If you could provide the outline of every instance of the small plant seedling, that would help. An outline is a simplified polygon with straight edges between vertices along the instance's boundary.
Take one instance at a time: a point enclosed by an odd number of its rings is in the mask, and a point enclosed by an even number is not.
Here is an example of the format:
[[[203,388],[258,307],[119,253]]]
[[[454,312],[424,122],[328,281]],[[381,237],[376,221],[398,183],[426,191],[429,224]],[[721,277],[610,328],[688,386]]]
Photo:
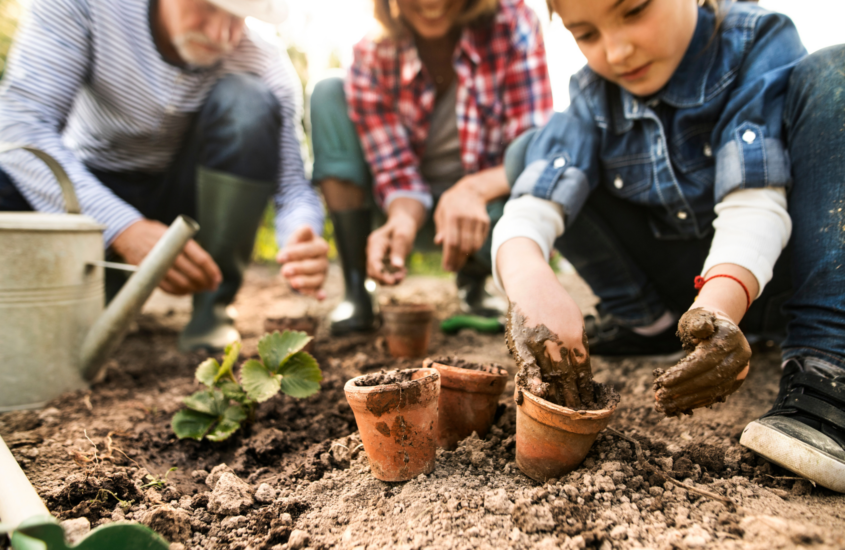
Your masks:
[[[312,338],[303,332],[285,330],[282,334],[277,331],[261,338],[258,345],[260,360],[250,359],[240,367],[240,382],[233,371],[240,352],[240,342],[227,347],[222,365],[212,358],[200,364],[196,371],[196,378],[208,388],[195,393],[183,400],[187,408],[176,413],[172,420],[172,427],[177,437],[216,441],[225,440],[240,428],[242,422],[254,420],[255,406],[275,396],[279,391],[296,398],[305,398],[319,391],[322,374],[316,361],[309,353],[302,351]]]
[[[106,502],[110,494],[113,498],[115,498],[118,504],[121,509],[126,510],[131,507],[135,500],[123,500],[119,497],[113,492],[103,488],[100,488],[95,498],[88,502],[94,503],[99,502]],[[99,497],[103,496],[103,500],[101,501]]]
[[[151,474],[146,474],[145,479],[149,482],[140,487],[143,489],[151,487],[156,487],[162,489],[167,485],[167,479],[170,473],[177,470],[177,467],[171,467],[164,475],[164,477],[160,479]]]

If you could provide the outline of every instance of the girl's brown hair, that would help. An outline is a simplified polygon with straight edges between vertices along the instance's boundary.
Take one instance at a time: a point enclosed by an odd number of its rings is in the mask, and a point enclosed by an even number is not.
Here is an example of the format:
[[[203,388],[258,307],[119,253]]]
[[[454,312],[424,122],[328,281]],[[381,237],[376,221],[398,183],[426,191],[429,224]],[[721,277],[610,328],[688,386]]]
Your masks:
[[[719,0],[698,0],[699,5],[708,7],[712,11],[716,14],[717,18],[717,22],[721,22],[722,15],[720,12],[719,4]],[[548,8],[550,17],[552,17],[555,13],[553,5],[553,0],[547,0],[547,8]],[[718,29],[718,23],[717,26]]]
[[[374,0],[374,14],[376,19],[382,27],[383,34],[388,37],[395,38],[405,35],[408,30],[401,17],[396,0]],[[491,16],[497,11],[499,0],[468,0],[463,12],[456,23],[460,25],[469,25]]]

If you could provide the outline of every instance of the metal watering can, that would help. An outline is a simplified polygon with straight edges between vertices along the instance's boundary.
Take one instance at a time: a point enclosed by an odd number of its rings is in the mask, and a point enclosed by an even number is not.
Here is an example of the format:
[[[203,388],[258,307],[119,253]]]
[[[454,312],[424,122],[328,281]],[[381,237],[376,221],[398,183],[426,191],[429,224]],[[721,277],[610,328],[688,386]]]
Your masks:
[[[31,212],[0,213],[0,412],[17,409],[42,407],[49,401],[64,392],[84,388],[96,377],[109,354],[119,345],[129,325],[186,244],[199,228],[196,222],[184,216],[179,217],[138,267],[104,262],[103,228],[92,219],[81,214],[73,186],[61,165],[43,151],[25,146],[0,144],[0,153],[14,149],[25,149],[46,163],[61,186],[67,214],[51,214]],[[117,267],[135,271],[111,303],[105,308],[104,267]]]

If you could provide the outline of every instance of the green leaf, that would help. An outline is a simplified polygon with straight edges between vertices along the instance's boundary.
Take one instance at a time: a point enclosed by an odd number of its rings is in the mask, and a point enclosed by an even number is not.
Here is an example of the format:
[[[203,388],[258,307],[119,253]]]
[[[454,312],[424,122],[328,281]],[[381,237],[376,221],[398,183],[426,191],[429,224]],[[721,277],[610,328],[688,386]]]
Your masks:
[[[189,409],[184,409],[177,412],[172,419],[172,429],[179,439],[192,438],[192,439],[201,440],[205,434],[209,431],[218,418],[214,416]]]
[[[290,357],[278,372],[282,375],[281,386],[281,390],[286,394],[296,398],[302,398],[310,396],[319,391],[322,378],[322,374],[316,361],[311,355],[306,352],[298,352]]]
[[[217,417],[222,415],[225,411],[229,403],[227,399],[220,390],[212,389],[214,390],[200,391],[183,399],[183,402],[188,408],[198,412],[208,414]]]
[[[213,386],[220,367],[219,363],[213,358],[209,358],[201,363],[198,367],[195,374],[196,378],[202,383],[209,387]]]
[[[257,402],[263,402],[274,396],[279,390],[282,377],[272,373],[261,363],[255,360],[249,360],[243,366],[241,372],[241,379],[242,385],[248,396]]]
[[[241,346],[241,342],[235,342],[226,347],[224,361],[215,378],[215,382],[217,382],[226,376],[232,376],[233,367],[239,356]]]
[[[264,363],[272,372],[277,373],[280,367],[289,356],[301,350],[313,339],[304,332],[286,330],[281,334],[277,331],[272,334],[266,335],[259,340],[258,349],[260,357]]]
[[[230,380],[225,380],[217,384],[225,397],[231,400],[234,400],[242,404],[246,403],[249,399],[248,397],[239,384],[235,383]]]
[[[247,415],[242,406],[234,405],[228,408],[220,421],[206,437],[208,439],[212,441],[221,441],[226,439],[239,429],[242,421],[246,419]]]

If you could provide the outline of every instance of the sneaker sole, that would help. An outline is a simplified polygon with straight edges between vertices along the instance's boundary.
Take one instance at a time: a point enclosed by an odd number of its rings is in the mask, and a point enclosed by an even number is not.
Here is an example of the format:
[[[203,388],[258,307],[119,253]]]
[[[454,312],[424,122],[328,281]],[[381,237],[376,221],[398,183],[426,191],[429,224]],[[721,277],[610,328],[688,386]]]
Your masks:
[[[785,468],[827,488],[845,494],[845,463],[799,440],[789,436],[771,427],[752,421],[744,430],[740,439],[740,444],[776,464]]]

